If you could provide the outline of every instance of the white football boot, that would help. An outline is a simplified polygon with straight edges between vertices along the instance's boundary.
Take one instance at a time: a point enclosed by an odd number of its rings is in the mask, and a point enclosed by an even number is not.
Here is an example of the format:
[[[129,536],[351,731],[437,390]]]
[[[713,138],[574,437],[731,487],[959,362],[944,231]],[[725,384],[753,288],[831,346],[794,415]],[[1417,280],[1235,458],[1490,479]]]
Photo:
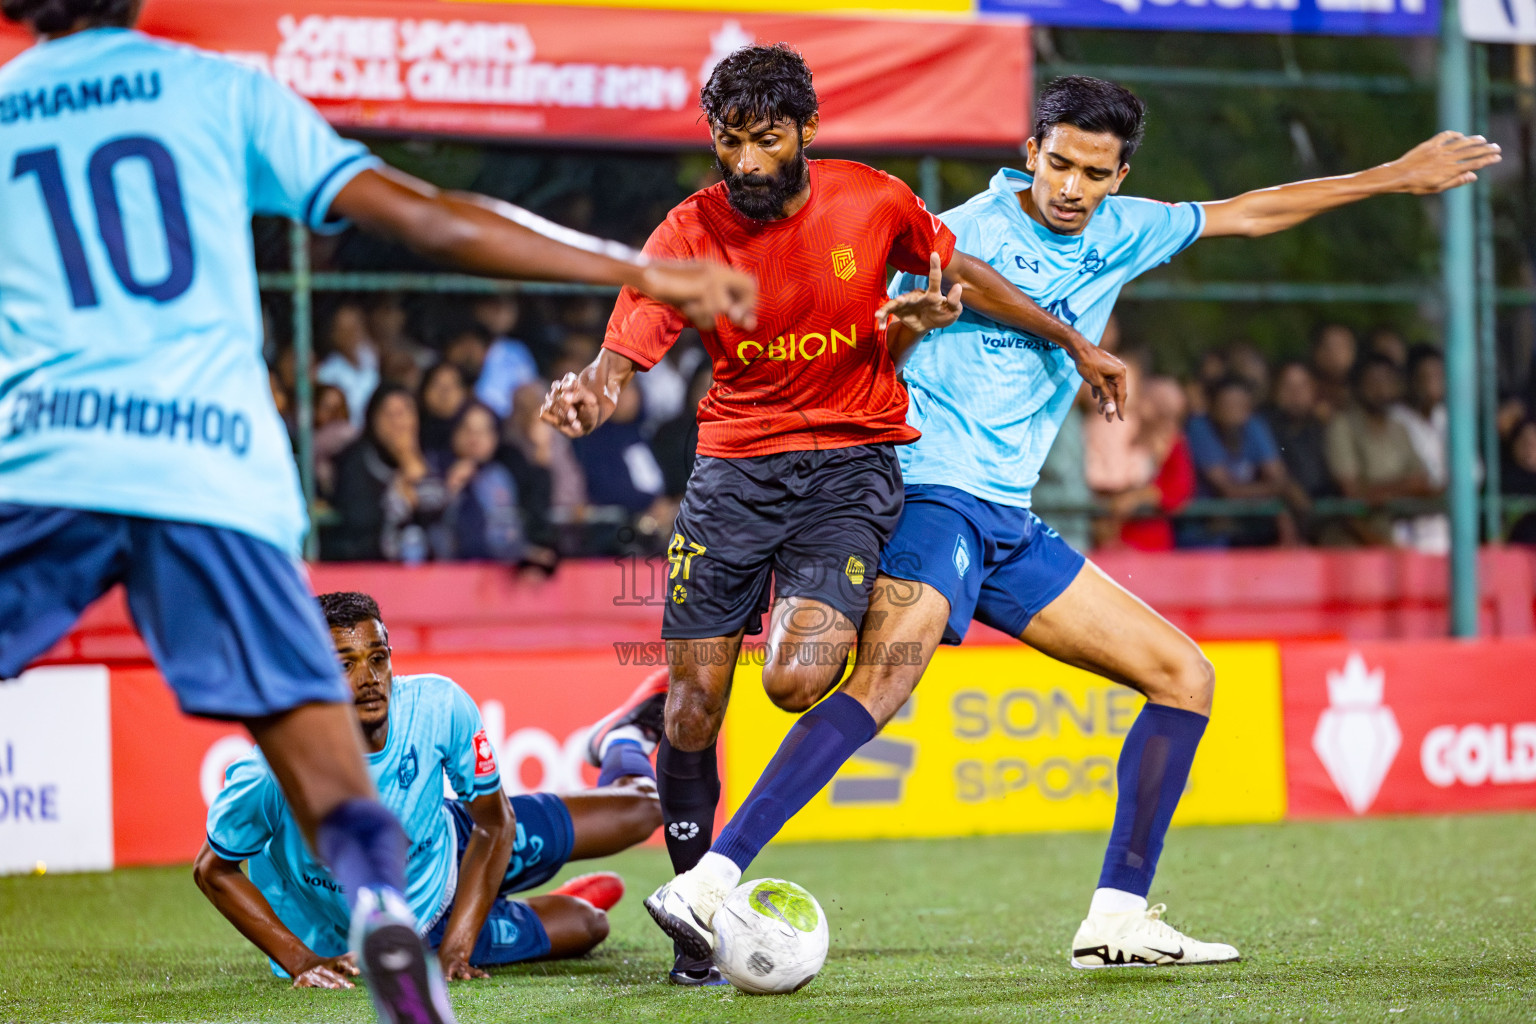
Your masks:
[[[1198,941],[1181,933],[1162,920],[1165,904],[1157,904],[1144,911],[1121,913],[1090,913],[1080,926],[1072,943],[1071,966],[1080,969],[1169,966],[1224,963],[1240,960],[1239,952],[1232,945]]]
[[[703,866],[696,866],[663,885],[644,901],[646,909],[663,931],[677,943],[681,951],[695,960],[708,961],[712,958],[714,939],[711,925],[714,915],[735,886]]]

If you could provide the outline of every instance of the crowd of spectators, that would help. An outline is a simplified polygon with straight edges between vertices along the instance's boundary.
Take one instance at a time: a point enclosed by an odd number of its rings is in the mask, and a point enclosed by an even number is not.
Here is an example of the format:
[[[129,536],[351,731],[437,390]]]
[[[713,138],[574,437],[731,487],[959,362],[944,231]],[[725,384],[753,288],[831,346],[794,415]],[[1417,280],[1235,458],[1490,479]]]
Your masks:
[[[1303,545],[1395,545],[1437,554],[1448,550],[1449,525],[1437,505],[1446,483],[1445,379],[1442,355],[1433,345],[1408,345],[1397,332],[1380,328],[1362,340],[1345,324],[1325,324],[1314,333],[1307,358],[1271,363],[1256,346],[1242,341],[1205,352],[1187,380],[1154,373],[1152,354],[1123,339],[1113,322],[1103,341],[1127,362],[1132,397],[1123,423],[1094,416],[1086,393],[1076,405],[1047,464],[1035,505],[1069,540],[1097,548],[1121,546],[1149,550]]]
[[[412,310],[394,293],[337,300],[317,318],[312,427],[320,554],[323,559],[401,561],[494,560],[535,572],[551,570],[560,555],[655,551],[664,547],[692,464],[696,439],[694,410],[711,382],[709,366],[696,333],[687,332],[667,358],[624,392],[609,422],[592,436],[572,441],[539,420],[538,412],[550,380],[588,364],[598,351],[608,309],[600,297],[524,298],[508,294],[436,299]],[[273,396],[295,437],[297,370],[291,346],[270,353]]]
[[[711,383],[710,366],[696,335],[688,331],[660,365],[637,377],[602,430],[572,442],[537,418],[548,381],[588,364],[598,351],[608,308],[601,296],[534,297],[494,294],[408,306],[395,294],[337,300],[318,320],[313,419],[320,548],[323,559],[404,561],[484,559],[544,572],[562,555],[646,553],[664,548],[694,459],[696,406]],[[1035,489],[1035,508],[1066,537],[1083,549],[1127,547],[1145,550],[1282,545],[1395,545],[1438,554],[1448,549],[1448,524],[1438,502],[1446,483],[1445,375],[1440,351],[1383,328],[1363,336],[1336,322],[1315,330],[1306,358],[1272,362],[1252,343],[1238,342],[1206,352],[1185,378],[1157,372],[1155,355],[1125,338],[1112,320],[1102,343],[1127,361],[1132,398],[1123,421],[1104,422],[1084,392],[1068,416]],[[1506,493],[1536,495],[1536,418],[1519,402],[1499,410],[1505,455],[1500,468]],[[274,397],[293,428],[295,367],[291,349],[271,353]],[[1513,539],[1536,541],[1535,516],[1517,525]]]

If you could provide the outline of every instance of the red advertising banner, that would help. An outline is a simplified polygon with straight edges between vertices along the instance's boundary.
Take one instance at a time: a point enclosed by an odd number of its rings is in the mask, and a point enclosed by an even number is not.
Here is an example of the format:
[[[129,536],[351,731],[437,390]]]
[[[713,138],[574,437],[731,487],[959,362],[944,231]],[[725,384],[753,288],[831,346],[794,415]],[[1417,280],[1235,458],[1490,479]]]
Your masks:
[[[621,666],[611,648],[562,653],[405,655],[394,658],[395,673],[434,672],[452,677],[474,697],[500,764],[505,789],[513,793],[540,791],[569,792],[595,785],[597,772],[583,762],[587,727],[614,708],[652,668]],[[248,736],[239,725],[194,719],[180,713],[171,692],[154,668],[114,668],[111,673],[112,801],[116,865],[187,863],[203,841],[208,805],[222,786],[224,769],[252,747]]]
[[[278,0],[148,0],[139,26],[146,31],[261,65],[314,103],[333,124],[349,128],[652,146],[702,145],[707,137],[696,106],[700,84],[723,56],[744,45],[788,41],[803,52],[813,70],[822,110],[821,146],[884,149],[936,147],[1018,149],[1027,135],[1030,71],[1029,29],[1020,22],[871,19],[436,2],[432,0]],[[14,30],[0,42],[0,58],[9,57],[25,43]]]
[[[1536,663],[1536,640],[1444,641],[1393,643],[1282,644],[1284,720],[1290,815],[1299,817],[1381,813],[1436,813],[1536,808],[1536,686],[1532,685],[1531,666]]]

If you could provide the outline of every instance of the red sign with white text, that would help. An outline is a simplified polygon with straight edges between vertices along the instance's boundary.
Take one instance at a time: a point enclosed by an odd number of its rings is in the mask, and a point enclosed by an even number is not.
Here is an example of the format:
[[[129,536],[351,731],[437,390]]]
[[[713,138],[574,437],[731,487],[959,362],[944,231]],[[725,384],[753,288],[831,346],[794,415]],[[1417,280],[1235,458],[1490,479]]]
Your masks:
[[[540,791],[569,792],[593,786],[598,773],[584,762],[587,727],[612,710],[652,668],[620,667],[611,648],[567,653],[397,655],[393,662],[396,675],[430,671],[451,677],[467,690],[479,706],[486,729],[477,737],[477,768],[500,765],[504,788],[511,793]],[[111,728],[115,861],[117,865],[182,863],[192,860],[204,838],[208,805],[221,788],[226,767],[250,749],[251,741],[240,725],[193,719],[178,711],[173,694],[153,668],[111,669]]]
[[[703,145],[708,134],[699,121],[698,88],[721,58],[743,45],[788,41],[801,50],[811,67],[822,108],[822,148],[900,149],[937,146],[1018,150],[1027,135],[1030,73],[1028,28],[1021,22],[841,18],[573,7],[462,4],[427,0],[277,0],[148,0],[139,24],[142,30],[260,65],[313,102],[332,123],[342,127],[474,136],[600,141],[652,146]],[[0,41],[0,59],[11,57],[27,40],[10,26]]]
[[[1301,817],[1380,813],[1437,813],[1536,808],[1536,694],[1531,667],[1536,661],[1536,640],[1447,641],[1281,645],[1289,814]]]

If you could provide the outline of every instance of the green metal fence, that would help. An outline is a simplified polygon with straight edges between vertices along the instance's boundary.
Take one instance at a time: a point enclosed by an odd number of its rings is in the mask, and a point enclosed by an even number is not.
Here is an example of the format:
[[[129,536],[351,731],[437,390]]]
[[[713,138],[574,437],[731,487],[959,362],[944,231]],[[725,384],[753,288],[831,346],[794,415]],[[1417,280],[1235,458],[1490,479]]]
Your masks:
[[[1470,193],[1449,195],[1445,285],[1439,297],[1447,313],[1447,362],[1453,426],[1451,466],[1456,477],[1448,497],[1459,540],[1453,561],[1457,597],[1453,601],[1453,633],[1469,636],[1475,629],[1475,535],[1480,512],[1485,535],[1498,539],[1512,517],[1500,492],[1498,441],[1494,426],[1497,396],[1495,319],[1498,306],[1536,305],[1536,288],[1497,288],[1493,261],[1492,210],[1487,184]],[[1515,84],[1489,81],[1487,47],[1469,45],[1459,36],[1453,0],[1446,5],[1447,36],[1442,39],[1440,77],[1434,84],[1404,76],[1305,71],[1293,65],[1271,70],[1154,67],[1053,62],[1036,63],[1038,79],[1074,72],[1129,82],[1206,89],[1254,88],[1344,91],[1386,96],[1439,92],[1442,123],[1487,128],[1491,99],[1517,93]],[[311,367],[314,361],[313,302],[317,293],[397,291],[411,293],[614,294],[614,290],[581,285],[514,283],[448,273],[313,272],[309,266],[307,230],[295,223],[289,234],[290,270],[260,275],[261,289],[291,295],[293,340],[298,366],[296,393],[297,450],[306,499],[313,507],[314,493]],[[1427,284],[1418,280],[1392,283],[1152,280],[1127,286],[1123,297],[1134,300],[1239,303],[1369,303],[1419,305],[1425,301]],[[928,156],[918,164],[919,190],[932,209],[944,208],[939,159]],[[1274,515],[1279,510],[1264,503],[1206,503],[1181,513],[1185,515]],[[1470,477],[1479,447],[1486,472],[1481,495]],[[1345,502],[1329,514],[1356,514],[1367,510]],[[306,549],[312,558],[316,551],[313,531]],[[1524,501],[1511,508],[1528,511]]]

